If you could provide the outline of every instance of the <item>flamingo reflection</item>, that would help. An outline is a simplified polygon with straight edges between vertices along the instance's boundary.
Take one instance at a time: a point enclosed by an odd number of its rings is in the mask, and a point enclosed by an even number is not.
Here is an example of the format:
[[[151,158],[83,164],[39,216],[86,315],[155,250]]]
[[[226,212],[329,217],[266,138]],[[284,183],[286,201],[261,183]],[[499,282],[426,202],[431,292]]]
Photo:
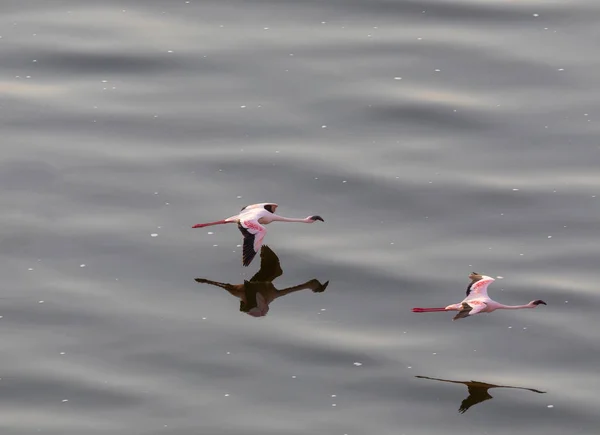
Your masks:
[[[426,379],[450,383],[465,384],[468,389],[469,396],[463,400],[459,408],[459,413],[463,414],[472,406],[493,398],[488,392],[489,389],[496,388],[501,388],[520,389],[542,394],[546,392],[534,389],[521,387],[498,385],[475,381],[457,381],[421,376],[416,376],[417,378]]]
[[[278,298],[300,290],[309,289],[316,293],[320,293],[324,292],[330,282],[328,281],[322,284],[316,279],[312,279],[304,283],[279,290],[271,282],[283,274],[278,256],[267,246],[263,245],[260,251],[261,264],[260,269],[249,281],[245,280],[243,284],[233,284],[218,282],[201,278],[196,278],[195,281],[199,283],[203,283],[219,287],[225,289],[232,295],[240,299],[240,311],[248,314],[254,317],[261,317],[266,316],[269,310],[269,306],[274,300]]]

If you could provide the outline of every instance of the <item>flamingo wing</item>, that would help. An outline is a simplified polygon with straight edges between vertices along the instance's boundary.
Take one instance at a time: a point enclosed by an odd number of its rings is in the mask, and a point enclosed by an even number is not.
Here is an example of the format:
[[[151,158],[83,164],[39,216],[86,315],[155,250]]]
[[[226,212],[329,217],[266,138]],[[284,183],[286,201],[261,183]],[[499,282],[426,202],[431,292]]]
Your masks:
[[[463,414],[472,406],[482,402],[494,398],[488,392],[487,388],[468,386],[469,396],[462,401],[459,409],[459,413]]]
[[[477,314],[484,310],[488,306],[484,302],[476,300],[468,300],[462,302],[462,308],[459,312],[452,320],[456,320]]]
[[[248,266],[252,261],[260,249],[261,248],[266,231],[265,227],[261,225],[255,220],[247,220],[243,221],[241,220],[238,224],[238,228],[244,237],[243,244],[243,252],[242,259],[243,266]]]
[[[476,282],[471,285],[466,299],[475,298],[488,297],[487,289],[490,284],[496,280],[491,277],[487,276],[483,276],[483,278]]]
[[[260,251],[261,265],[259,271],[249,280],[252,282],[258,281],[263,282],[271,282],[283,274],[280,264],[279,258],[277,256],[267,245],[263,245]]]

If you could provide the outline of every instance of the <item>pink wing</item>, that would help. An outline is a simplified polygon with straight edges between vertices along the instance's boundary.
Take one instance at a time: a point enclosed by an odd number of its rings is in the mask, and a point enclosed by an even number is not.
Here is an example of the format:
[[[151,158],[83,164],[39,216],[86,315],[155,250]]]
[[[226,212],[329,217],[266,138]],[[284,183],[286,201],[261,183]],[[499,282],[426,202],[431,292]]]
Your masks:
[[[488,298],[487,289],[490,284],[496,280],[491,277],[487,276],[483,276],[483,278],[472,285],[468,297],[464,299],[466,300],[483,297]]]
[[[474,315],[479,313],[487,307],[487,306],[484,302],[476,301],[470,301],[472,302],[467,302],[472,308],[472,310],[467,314],[470,316]]]
[[[248,266],[252,261],[261,248],[266,231],[266,228],[254,220],[246,220],[238,222],[238,228],[244,237],[243,244],[243,266]]]

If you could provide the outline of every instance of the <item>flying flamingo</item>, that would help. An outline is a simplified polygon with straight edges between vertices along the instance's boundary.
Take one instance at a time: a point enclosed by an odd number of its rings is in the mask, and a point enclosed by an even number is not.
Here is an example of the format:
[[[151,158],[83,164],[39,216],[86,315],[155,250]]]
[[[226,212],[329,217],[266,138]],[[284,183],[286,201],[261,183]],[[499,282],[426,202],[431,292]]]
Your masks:
[[[418,378],[426,379],[450,383],[463,384],[468,388],[469,396],[463,400],[459,408],[459,413],[463,414],[472,406],[482,402],[494,398],[488,392],[489,389],[496,388],[501,388],[520,389],[542,394],[546,392],[529,388],[510,386],[490,384],[489,383],[474,381],[458,381],[434,378],[423,376],[415,376]]]
[[[511,309],[534,308],[541,304],[547,305],[543,300],[535,300],[525,305],[518,305],[514,306],[504,305],[496,302],[489,297],[487,293],[487,287],[496,279],[473,272],[468,276],[471,280],[466,292],[467,296],[461,303],[449,305],[444,308],[413,308],[412,311],[417,313],[451,311],[460,311],[452,320],[460,319],[480,313],[490,313],[498,309]]]
[[[244,238],[242,259],[243,266],[248,266],[252,261],[261,248],[266,231],[265,225],[275,221],[288,222],[296,222],[313,223],[316,221],[320,221],[324,222],[323,218],[317,215],[309,216],[303,219],[297,218],[288,218],[274,214],[278,206],[276,203],[262,203],[244,206],[239,214],[219,221],[197,224],[191,228],[201,228],[209,226],[231,223],[236,223]]]

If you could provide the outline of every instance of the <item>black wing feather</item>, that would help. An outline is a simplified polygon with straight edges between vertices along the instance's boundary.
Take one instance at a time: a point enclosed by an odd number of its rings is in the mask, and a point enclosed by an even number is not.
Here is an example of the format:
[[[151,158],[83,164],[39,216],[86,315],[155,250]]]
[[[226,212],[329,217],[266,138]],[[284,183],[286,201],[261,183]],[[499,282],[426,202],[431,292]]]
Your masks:
[[[259,281],[264,282],[271,282],[283,274],[280,264],[279,258],[277,256],[267,245],[263,245],[261,248],[260,258],[261,256],[261,265],[259,271],[249,280],[253,282]]]
[[[238,228],[242,234],[244,238],[242,248],[242,260],[243,266],[247,267],[252,261],[256,255],[256,251],[254,249],[255,234],[251,233],[238,222]]]

